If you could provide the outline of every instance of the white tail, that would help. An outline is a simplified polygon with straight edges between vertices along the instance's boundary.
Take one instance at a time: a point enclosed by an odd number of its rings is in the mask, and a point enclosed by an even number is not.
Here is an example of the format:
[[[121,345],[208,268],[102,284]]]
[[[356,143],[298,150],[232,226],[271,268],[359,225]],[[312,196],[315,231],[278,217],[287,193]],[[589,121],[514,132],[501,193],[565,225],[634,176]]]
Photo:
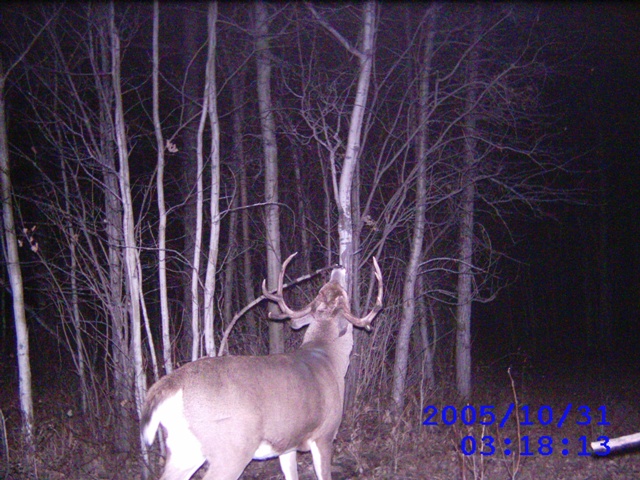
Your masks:
[[[268,299],[277,302],[283,313],[270,316],[276,319],[291,318],[294,330],[308,325],[301,347],[293,353],[263,356],[230,356],[200,359],[185,365],[160,380],[149,390],[142,414],[142,432],[147,443],[152,444],[159,424],[165,428],[168,453],[162,480],[188,480],[206,460],[210,464],[204,480],[237,479],[251,460],[278,456],[286,480],[297,480],[296,451],[311,451],[317,479],[324,480],[331,479],[332,444],[342,419],[345,377],[353,344],[352,325],[367,329],[382,306],[383,289],[381,272],[374,257],[375,274],[378,282],[378,296],[373,310],[361,319],[350,314],[349,300],[344,285],[344,268],[334,269],[329,282],[323,286],[314,300],[302,310],[292,311],[283,300],[283,282],[285,269],[295,254],[284,261],[276,294],[268,293],[263,282],[263,293]]]

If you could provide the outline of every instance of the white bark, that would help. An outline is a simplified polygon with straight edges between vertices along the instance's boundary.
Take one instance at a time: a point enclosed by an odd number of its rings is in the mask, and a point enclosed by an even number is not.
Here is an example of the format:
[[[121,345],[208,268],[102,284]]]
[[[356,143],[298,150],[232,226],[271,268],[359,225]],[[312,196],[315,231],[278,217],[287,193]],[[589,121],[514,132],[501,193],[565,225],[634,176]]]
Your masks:
[[[362,45],[358,59],[360,66],[360,73],[358,79],[358,85],[351,115],[351,121],[349,127],[349,134],[339,183],[338,198],[339,202],[338,209],[339,215],[338,230],[340,238],[340,260],[347,268],[347,285],[349,285],[349,277],[353,270],[351,262],[353,237],[353,227],[351,215],[351,187],[353,183],[353,173],[356,167],[356,163],[360,157],[360,142],[362,135],[362,124],[369,94],[369,86],[371,82],[371,71],[373,67],[373,54],[376,26],[376,2],[366,2],[364,6],[364,12],[362,28]]]
[[[205,94],[204,96],[197,136],[196,159],[196,169],[197,173],[196,186],[196,224],[194,246],[194,254],[192,266],[191,287],[191,298],[192,302],[191,315],[191,325],[192,343],[191,360],[194,361],[200,357],[200,306],[199,298],[200,264],[202,241],[203,217],[204,191],[203,186],[204,154],[204,141],[203,136],[206,123],[209,97]]]
[[[128,157],[128,150],[124,120],[124,113],[121,86],[120,60],[121,56],[120,41],[115,25],[115,11],[113,2],[110,6],[110,28],[112,71],[112,77],[115,111],[115,134],[119,163],[118,177],[123,219],[123,240],[129,302],[130,325],[134,368],[134,390],[137,413],[140,418],[143,403],[146,392],[146,377],[143,363],[141,325],[141,309],[142,295],[140,282],[139,259],[135,236],[133,208],[130,184]],[[140,444],[143,456],[146,456],[146,445],[140,436]]]
[[[107,305],[107,314],[111,321],[110,353],[114,362],[114,381],[116,401],[122,409],[116,417],[115,441],[117,448],[131,449],[129,438],[131,423],[125,415],[127,411],[125,407],[133,401],[131,366],[130,357],[131,350],[130,331],[127,320],[127,306],[124,302],[124,276],[123,259],[124,253],[121,246],[123,235],[123,224],[122,203],[118,196],[119,182],[116,167],[112,111],[114,98],[112,78],[105,77],[100,73],[109,71],[111,62],[110,57],[108,14],[99,11],[96,23],[98,30],[96,43],[100,47],[89,51],[96,91],[100,92],[99,135],[91,144],[100,146],[94,150],[98,152],[97,159],[102,168],[104,199],[105,236],[108,248],[108,273],[104,283],[108,284]],[[84,110],[84,102],[75,88],[74,95],[77,106]],[[87,246],[92,246],[86,226],[83,230]],[[89,125],[89,112],[84,111],[84,123]],[[110,6],[104,5],[102,9],[107,10]],[[91,136],[91,129],[87,127],[87,131]],[[97,252],[91,257],[98,258]],[[82,225],[90,225],[85,220]]]
[[[11,72],[22,60],[53,19],[49,19],[33,37],[30,43],[10,65],[5,71],[0,60],[0,198],[2,202],[3,236],[7,267],[12,296],[12,304],[16,334],[16,341],[18,365],[20,406],[22,417],[22,427],[25,443],[28,450],[25,456],[27,468],[35,470],[35,445],[33,436],[34,426],[28,328],[26,319],[22,273],[20,265],[12,199],[12,187],[10,173],[9,151],[5,105],[4,89],[7,77]]]
[[[332,169],[332,179],[337,199],[338,215],[339,250],[340,263],[346,268],[345,287],[357,313],[359,295],[356,291],[357,267],[354,256],[358,244],[354,240],[354,226],[352,214],[352,198],[354,186],[354,177],[359,159],[364,115],[366,110],[372,70],[376,27],[376,2],[368,1],[363,6],[363,22],[360,48],[355,47],[320,16],[312,5],[307,6],[322,26],[335,37],[341,45],[358,58],[359,64],[359,74],[354,103],[351,115],[347,144],[339,182],[336,181],[334,150],[330,150],[330,161]],[[346,388],[345,403],[348,407],[353,403],[355,391],[356,374],[359,370],[359,333],[354,332],[354,358],[346,378]]]
[[[4,247],[6,254],[7,271],[11,289],[14,320],[16,332],[16,348],[18,364],[19,382],[19,396],[22,419],[22,430],[28,451],[26,457],[29,469],[33,466],[35,444],[33,440],[34,423],[29,346],[29,335],[24,304],[24,295],[22,275],[19,259],[18,246],[12,199],[12,190],[10,174],[9,151],[5,110],[4,88],[5,84],[5,73],[0,70],[0,182],[2,206]]]
[[[164,150],[165,150],[159,111],[159,48],[158,44],[159,30],[159,5],[157,0],[154,2],[153,25],[153,70],[152,74],[153,94],[153,119],[157,150],[157,175],[156,179],[157,191],[157,199],[159,215],[158,238],[158,262],[160,307],[162,331],[163,362],[166,375],[171,373],[173,369],[171,350],[171,336],[169,324],[169,312],[167,290],[166,263],[166,233],[167,217],[164,194],[164,173],[165,161]]]
[[[416,287],[419,265],[423,255],[423,249],[426,219],[425,217],[427,197],[427,166],[428,132],[427,127],[430,74],[434,43],[435,26],[434,11],[427,26],[427,36],[424,47],[423,59],[420,66],[419,109],[418,115],[420,132],[417,139],[417,168],[414,229],[411,244],[409,261],[407,265],[403,289],[402,319],[397,338],[392,395],[397,413],[402,413],[405,397],[405,383],[407,371],[411,333],[414,324],[416,309]]]
[[[180,321],[184,332],[179,338],[180,342],[178,350],[180,361],[184,361],[192,357],[192,349],[194,345],[193,326],[199,332],[199,320],[193,318],[194,264],[198,219],[197,182],[202,171],[197,164],[199,121],[202,116],[202,103],[198,98],[202,96],[204,89],[205,65],[206,61],[200,51],[204,29],[201,22],[202,10],[194,7],[183,9],[181,16],[181,57],[180,68],[184,70],[182,116],[186,122],[180,134],[180,158],[183,173],[179,176],[182,195],[180,200],[183,204],[180,214],[184,232],[184,245],[181,253],[186,260],[184,268],[183,306]],[[200,305],[196,302],[196,312]]]
[[[215,308],[215,278],[219,245],[220,227],[220,211],[219,207],[220,183],[219,127],[217,111],[217,92],[215,75],[217,2],[210,2],[208,13],[208,52],[205,79],[205,93],[207,109],[211,132],[211,184],[210,213],[211,221],[204,292],[204,330],[206,355],[211,356],[216,356],[213,326]]]
[[[267,257],[267,287],[271,292],[276,288],[281,265],[280,237],[278,195],[278,168],[277,161],[278,157],[275,130],[275,120],[273,112],[271,97],[271,63],[269,58],[268,15],[266,4],[258,1],[255,5],[256,24],[257,76],[258,100],[262,131],[262,140],[265,162],[266,243]],[[284,353],[283,323],[269,322],[269,354]],[[268,308],[270,312],[279,313],[276,305],[270,301]]]
[[[362,46],[357,56],[359,63],[359,75],[354,105],[352,111],[345,157],[340,175],[338,197],[339,227],[339,247],[340,261],[347,269],[347,284],[349,293],[353,291],[352,279],[355,267],[352,263],[353,249],[353,229],[351,205],[351,193],[355,168],[359,159],[363,120],[366,109],[371,77],[376,26],[376,2],[370,1],[364,4],[362,39]]]

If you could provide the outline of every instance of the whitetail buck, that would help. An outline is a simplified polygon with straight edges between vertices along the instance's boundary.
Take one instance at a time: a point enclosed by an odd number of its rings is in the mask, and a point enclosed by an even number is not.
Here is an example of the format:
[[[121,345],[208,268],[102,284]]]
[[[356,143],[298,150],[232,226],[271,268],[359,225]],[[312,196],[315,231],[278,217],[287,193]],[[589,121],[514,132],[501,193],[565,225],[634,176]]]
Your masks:
[[[297,480],[296,451],[311,451],[317,479],[326,480],[331,478],[332,445],[342,418],[345,377],[353,344],[352,325],[367,329],[382,306],[383,289],[381,272],[374,257],[373,261],[378,285],[378,294],[375,306],[367,316],[357,318],[351,314],[345,286],[344,268],[334,268],[329,282],[322,287],[314,300],[301,310],[293,312],[283,300],[283,282],[285,269],[295,253],[283,263],[276,294],[268,293],[263,281],[263,293],[270,300],[277,302],[283,313],[269,316],[274,319],[291,318],[294,330],[308,325],[301,347],[293,353],[263,356],[229,356],[201,359],[185,365],[160,380],[149,390],[142,414],[142,429],[146,443],[152,443],[160,423],[166,433],[167,458],[162,480],[187,480],[207,460],[209,464],[205,479],[237,479],[251,460],[279,456],[281,468],[287,480]]]

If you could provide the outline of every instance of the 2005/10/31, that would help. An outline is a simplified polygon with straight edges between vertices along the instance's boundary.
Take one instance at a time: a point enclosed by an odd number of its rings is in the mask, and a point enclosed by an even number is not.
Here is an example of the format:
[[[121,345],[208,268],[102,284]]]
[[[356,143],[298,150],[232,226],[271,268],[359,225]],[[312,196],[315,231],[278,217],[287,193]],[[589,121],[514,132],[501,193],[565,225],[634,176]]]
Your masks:
[[[460,444],[461,450],[464,455],[473,455],[477,453],[486,456],[490,456],[495,454],[498,446],[501,447],[500,451],[507,456],[514,454],[518,454],[521,456],[532,456],[536,455],[549,456],[555,453],[560,453],[564,456],[574,453],[580,456],[591,456],[592,454],[588,447],[589,443],[586,436],[580,436],[577,441],[577,446],[567,438],[560,439],[554,444],[554,439],[550,436],[541,436],[536,439],[525,435],[520,438],[520,442],[514,442],[509,438],[505,438],[501,440],[496,440],[493,436],[485,435],[478,439],[472,435],[463,437]],[[599,456],[605,456],[610,453],[609,438],[604,436],[599,436],[598,441],[603,450],[599,452],[594,453]]]
[[[554,422],[553,410],[551,406],[541,406],[534,412],[528,405],[518,406],[522,416],[521,426],[531,426],[536,425],[535,419],[538,425],[546,426],[555,423],[560,428],[566,423],[570,416],[576,415],[575,424],[581,426],[591,425],[593,420],[599,420],[595,425],[606,426],[611,424],[606,420],[606,406],[599,406],[594,413],[588,406],[582,405],[575,408],[569,402],[558,419]],[[470,426],[476,424],[490,426],[498,422],[498,417],[495,412],[495,407],[490,405],[482,405],[478,408],[468,405],[462,408],[459,415],[455,406],[445,406],[438,415],[439,409],[431,404],[425,408],[424,412],[427,416],[423,422],[424,426],[437,426],[440,419],[443,425],[453,425],[460,421],[465,425]],[[503,429],[514,412],[515,406],[512,402],[499,420],[498,427]]]

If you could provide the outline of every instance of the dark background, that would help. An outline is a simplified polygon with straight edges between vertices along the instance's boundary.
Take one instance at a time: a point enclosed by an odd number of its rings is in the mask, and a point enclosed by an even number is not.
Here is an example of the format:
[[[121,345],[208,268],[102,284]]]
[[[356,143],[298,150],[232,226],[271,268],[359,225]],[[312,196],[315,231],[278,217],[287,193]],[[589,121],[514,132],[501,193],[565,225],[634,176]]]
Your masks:
[[[580,167],[585,174],[582,184],[595,191],[591,200],[582,205],[557,205],[547,210],[547,215],[516,228],[520,235],[513,256],[524,261],[518,281],[500,295],[494,303],[476,305],[474,325],[478,352],[495,349],[505,355],[522,347],[539,360],[558,366],[590,368],[603,365],[607,369],[619,364],[636,365],[640,359],[637,343],[640,336],[640,252],[638,244],[640,228],[640,10],[632,3],[609,3],[605,4],[558,4],[544,6],[541,14],[550,20],[552,27],[565,32],[574,56],[568,59],[568,68],[553,80],[547,93],[565,129],[561,142],[566,155],[580,157]],[[609,294],[600,299],[601,282],[607,282]],[[609,322],[612,328],[607,332],[603,324]],[[606,242],[602,243],[603,227],[606,231]],[[602,259],[607,262],[603,272]]]

